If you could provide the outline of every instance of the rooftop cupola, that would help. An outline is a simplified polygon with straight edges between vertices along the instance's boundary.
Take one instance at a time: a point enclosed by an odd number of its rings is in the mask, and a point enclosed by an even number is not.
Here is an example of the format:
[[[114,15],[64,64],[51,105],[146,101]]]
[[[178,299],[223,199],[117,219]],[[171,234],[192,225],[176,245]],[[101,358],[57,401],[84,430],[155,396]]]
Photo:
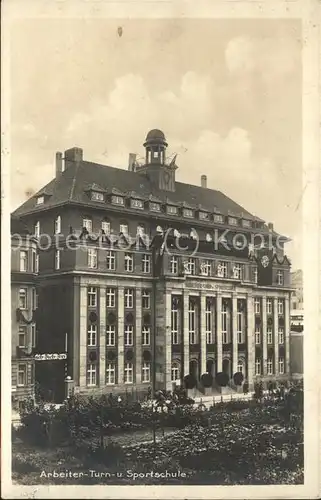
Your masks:
[[[165,159],[166,149],[168,145],[164,134],[161,130],[157,129],[152,129],[154,130],[149,131],[146,137],[145,141],[144,146],[146,150],[146,164],[165,164]]]

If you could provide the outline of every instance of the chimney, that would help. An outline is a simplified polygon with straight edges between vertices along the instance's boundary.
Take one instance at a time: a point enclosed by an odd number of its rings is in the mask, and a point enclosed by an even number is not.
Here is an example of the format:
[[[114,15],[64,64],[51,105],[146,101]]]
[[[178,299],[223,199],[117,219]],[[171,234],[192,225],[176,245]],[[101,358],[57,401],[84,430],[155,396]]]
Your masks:
[[[129,153],[128,166],[128,171],[135,171],[136,161],[136,156],[138,156],[134,153]]]
[[[56,179],[58,179],[62,173],[63,171],[63,166],[62,153],[60,152],[56,152],[56,164],[55,162],[56,170]]]
[[[273,224],[274,223],[268,223],[268,229],[271,233],[272,232],[274,227]]]
[[[65,151],[64,155],[65,161],[66,163],[68,162],[79,162],[83,160],[83,151],[82,149],[77,147],[73,147]],[[65,163],[65,170],[67,167],[67,163],[66,165]]]
[[[201,178],[201,187],[203,188],[207,188],[207,177],[206,175],[202,175]]]

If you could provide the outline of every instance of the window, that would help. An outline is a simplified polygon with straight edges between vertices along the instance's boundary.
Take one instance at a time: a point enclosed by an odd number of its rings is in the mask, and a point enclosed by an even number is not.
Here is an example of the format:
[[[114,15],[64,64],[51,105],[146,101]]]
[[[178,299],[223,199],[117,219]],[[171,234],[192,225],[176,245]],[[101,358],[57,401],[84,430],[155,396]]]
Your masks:
[[[227,266],[227,262],[219,262],[217,268],[217,276],[222,278],[226,278],[227,276],[227,270],[228,270]]]
[[[146,326],[143,326],[142,333],[142,345],[146,345],[144,346],[150,345],[150,327]]]
[[[196,230],[194,229],[192,229],[190,233],[190,238],[195,239],[193,240],[197,240],[198,239],[198,235]]]
[[[148,362],[143,362],[142,367],[142,382],[150,382],[150,363]]]
[[[104,219],[101,223],[101,230],[106,234],[110,234],[110,232],[111,226],[109,221],[105,220]]]
[[[204,220],[208,220],[209,218],[209,214],[205,212],[199,212],[199,219]]]
[[[93,191],[91,194],[91,200],[94,201],[104,202],[104,194],[101,192]]]
[[[284,303],[282,299],[279,299],[278,302],[278,313],[279,315],[283,315],[284,313]]]
[[[260,298],[255,298],[254,301],[254,313],[256,314],[260,314],[261,308],[261,302]]]
[[[201,275],[206,276],[210,276],[211,274],[211,261],[209,260],[203,260],[200,265],[200,269]]]
[[[88,249],[88,267],[92,269],[97,268],[97,249]]]
[[[267,364],[267,375],[272,375],[273,373],[273,359],[269,358],[268,357]]]
[[[97,305],[97,288],[95,287],[88,287],[87,295],[88,299],[88,307],[96,307]]]
[[[247,220],[243,220],[242,223],[243,227],[251,227],[251,221]]]
[[[92,231],[92,220],[88,218],[83,218],[82,225],[83,229],[84,227],[90,234]]]
[[[175,206],[167,206],[167,214],[173,215],[177,215],[178,211],[177,207]]]
[[[242,278],[243,273],[242,272],[243,269],[241,264],[235,264],[233,268],[233,278],[236,279],[241,280]]]
[[[115,252],[110,250],[108,250],[106,256],[106,262],[107,270],[114,271],[116,268],[116,261]]]
[[[134,199],[132,199],[131,202],[131,207],[133,208],[142,209],[144,208],[144,204],[142,200]]]
[[[87,386],[95,386],[97,383],[97,366],[94,364],[88,364],[87,367]]]
[[[228,223],[231,225],[236,225],[238,224],[238,220],[234,217],[229,217],[228,219]]]
[[[239,310],[237,310],[237,334],[238,342],[239,344],[243,344],[245,342],[244,333],[244,316],[243,311]]]
[[[113,204],[124,205],[124,198],[122,196],[118,196],[114,195],[112,197],[112,202]]]
[[[207,233],[206,236],[206,240],[207,242],[211,242],[212,241],[212,237],[210,233]]]
[[[187,270],[188,274],[195,275],[196,266],[195,265],[195,259],[193,258],[189,258],[187,264]]]
[[[39,273],[39,254],[36,253],[35,262],[35,272],[38,273]]]
[[[40,237],[40,223],[41,222],[37,221],[34,227],[34,236],[38,238]]]
[[[107,363],[106,368],[106,385],[111,385],[115,384],[115,364],[113,363]]]
[[[177,274],[178,270],[178,257],[176,256],[172,256],[170,260],[170,270],[171,274]]]
[[[124,298],[125,296],[125,308],[133,308],[134,298],[134,294],[133,289],[125,289]]]
[[[114,308],[115,306],[115,295],[116,297],[115,289],[111,288],[107,288],[106,291],[106,307],[110,308]]]
[[[128,235],[128,225],[126,224],[120,224],[120,233],[126,236]]]
[[[259,325],[256,325],[255,328],[255,344],[260,344],[261,342],[261,330]]]
[[[194,301],[195,300],[190,300],[189,303],[188,317],[189,325],[189,343],[192,344],[196,344],[197,342],[196,327],[196,305]]]
[[[55,253],[55,269],[58,270],[60,269],[60,250],[56,250]]]
[[[237,372],[239,372],[243,374],[244,376],[245,372],[244,367],[244,362],[242,360],[238,360],[237,367]]]
[[[273,310],[273,303],[272,298],[267,298],[267,314],[272,314]]]
[[[223,343],[225,344],[229,343],[228,326],[228,306],[226,301],[223,301],[222,304],[221,316],[222,326]]]
[[[179,303],[177,298],[173,297],[172,299],[171,318],[171,334],[172,344],[178,345],[179,341]]]
[[[115,346],[115,325],[107,325],[106,330],[106,345],[109,346]]]
[[[125,253],[125,259],[124,257],[125,267],[125,271],[128,272],[132,272],[133,270],[133,255],[129,253]]]
[[[60,234],[61,232],[61,216],[59,215],[55,220],[55,234]]]
[[[278,343],[280,344],[284,344],[284,329],[283,327],[279,327],[278,330]]]
[[[91,324],[88,329],[87,336],[87,345],[90,347],[95,347],[97,344],[97,325],[95,325]]]
[[[171,373],[171,378],[172,382],[176,382],[176,381],[180,380],[180,368],[177,362],[172,364]]]
[[[183,208],[183,215],[184,217],[193,218],[194,214],[193,215],[193,210],[185,208],[184,210]]]
[[[144,273],[150,273],[151,269],[151,259],[150,255],[144,254],[142,260],[142,269]]]
[[[127,383],[133,383],[133,364],[131,363],[125,363],[124,368],[124,382]]]
[[[28,267],[28,255],[27,251],[22,250],[21,252],[20,250],[20,271],[22,272],[26,272]]]
[[[253,282],[257,284],[258,282],[258,270],[259,269],[255,268],[253,270]]]
[[[279,359],[279,374],[284,374],[284,359],[285,358],[281,357]]]
[[[212,344],[214,343],[213,324],[213,306],[210,300],[206,300],[205,316],[206,336],[206,340],[207,344]]]
[[[146,289],[144,289],[142,295],[142,308],[145,309],[149,309],[150,307],[150,291]]]
[[[33,349],[36,345],[36,326],[33,322],[33,324],[31,324],[31,345]]]
[[[159,203],[151,202],[150,202],[149,207],[151,211],[154,211],[159,212],[161,207]]]
[[[38,196],[37,199],[37,205],[43,204],[44,202],[44,196]]]
[[[214,217],[214,222],[219,223],[223,223],[224,220],[222,215],[218,214],[215,214]]]
[[[26,347],[26,342],[27,330],[25,326],[21,326],[19,327],[18,338],[18,345],[21,349],[22,348]]]
[[[22,309],[27,309],[28,304],[27,303],[27,289],[25,288],[21,288],[19,291],[19,308]]]
[[[134,330],[133,325],[127,325],[125,326],[124,339],[124,345],[127,346],[132,346],[133,344],[133,340]]]
[[[26,364],[18,364],[18,386],[23,386],[27,385],[27,368]]]
[[[283,285],[284,283],[284,276],[283,271],[280,271],[280,269],[277,273],[277,284],[279,285]]]
[[[267,329],[267,343],[269,344],[273,344],[273,331],[272,327],[268,326]]]
[[[256,376],[261,375],[261,361],[260,359],[256,359],[255,362],[255,374]]]

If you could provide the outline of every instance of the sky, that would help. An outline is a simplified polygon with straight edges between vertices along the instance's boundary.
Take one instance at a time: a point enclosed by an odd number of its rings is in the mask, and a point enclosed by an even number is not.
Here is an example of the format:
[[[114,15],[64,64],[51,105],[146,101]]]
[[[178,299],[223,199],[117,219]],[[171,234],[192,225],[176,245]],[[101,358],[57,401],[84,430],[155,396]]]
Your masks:
[[[208,187],[222,191],[252,213],[273,224],[275,230],[291,238],[286,250],[295,269],[301,267],[301,198],[302,194],[301,55],[301,34],[299,20],[256,19],[61,19],[17,19],[11,30],[10,60],[11,120],[11,206],[13,210],[53,178],[55,153],[77,145],[84,150],[84,159],[127,169],[129,152],[144,156],[143,141],[151,128],[162,128],[168,141],[168,155],[177,153],[177,180],[199,185],[201,174],[207,174]]]

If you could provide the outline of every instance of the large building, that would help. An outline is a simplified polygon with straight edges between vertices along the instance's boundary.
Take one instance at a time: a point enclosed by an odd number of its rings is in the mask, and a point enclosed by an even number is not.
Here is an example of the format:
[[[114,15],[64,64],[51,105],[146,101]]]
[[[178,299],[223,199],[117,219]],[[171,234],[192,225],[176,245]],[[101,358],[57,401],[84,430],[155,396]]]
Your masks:
[[[291,362],[290,367],[292,376],[295,378],[303,378],[303,357],[304,335],[304,310],[303,303],[304,305],[303,296],[303,275],[302,270],[297,270],[291,273],[291,284],[293,289],[291,297],[290,322],[290,354]]]
[[[53,180],[15,211],[14,216],[19,218],[39,240],[39,352],[68,352],[68,373],[73,379],[76,391],[85,392],[99,391],[118,392],[134,387],[139,391],[149,387],[172,389],[174,383],[183,383],[185,375],[191,374],[196,386],[201,389],[201,374],[225,372],[233,385],[233,374],[242,371],[251,388],[255,381],[283,380],[289,377],[290,291],[290,265],[283,248],[286,239],[275,233],[273,226],[252,215],[221,192],[208,188],[206,176],[202,176],[200,187],[176,181],[176,156],[169,160],[166,154],[167,144],[163,131],[153,130],[147,134],[145,144],[145,161],[138,163],[134,154],[129,155],[128,171],[83,160],[83,149],[73,148],[56,155],[56,175]],[[42,364],[41,383],[55,385],[54,394],[63,394],[64,369],[50,362]],[[256,241],[261,241],[261,250],[256,248]]]
[[[35,369],[33,353],[36,343],[36,321],[37,299],[36,281],[38,261],[37,242],[36,238],[31,234],[23,224],[16,220],[12,220],[11,227],[11,315],[12,319],[11,330],[11,369],[12,391],[12,403],[13,409],[18,410],[21,405],[26,399],[34,397],[35,379]]]

